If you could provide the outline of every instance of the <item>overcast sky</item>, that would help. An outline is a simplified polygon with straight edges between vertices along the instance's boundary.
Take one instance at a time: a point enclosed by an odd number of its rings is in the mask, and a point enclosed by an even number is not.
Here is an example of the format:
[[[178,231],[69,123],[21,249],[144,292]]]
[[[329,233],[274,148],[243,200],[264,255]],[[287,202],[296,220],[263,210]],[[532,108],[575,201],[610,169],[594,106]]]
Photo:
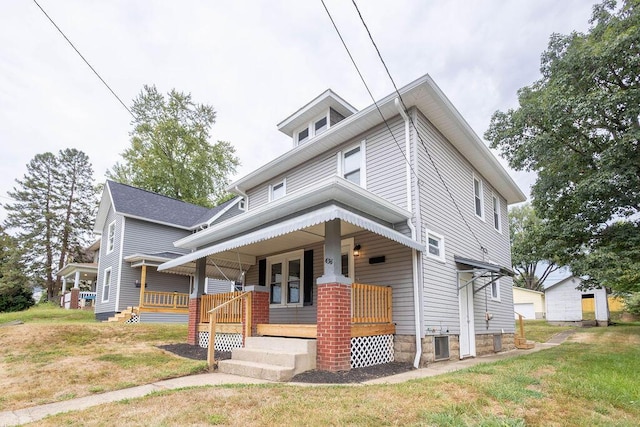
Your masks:
[[[128,107],[145,84],[155,84],[163,94],[173,88],[191,93],[195,102],[212,105],[218,113],[212,139],[232,142],[242,163],[237,177],[242,176],[291,148],[291,140],[277,130],[275,125],[329,87],[359,109],[372,104],[320,1],[137,1],[37,0]],[[385,1],[359,0],[358,5],[398,86],[403,86],[428,72],[481,138],[494,111],[516,107],[516,90],[538,79],[540,56],[553,32],[587,31],[593,0],[503,0],[463,1],[445,0]],[[1,0],[0,13],[0,203],[10,202],[7,193],[26,172],[26,165],[36,154],[74,147],[87,153],[93,165],[96,181],[100,183],[128,145],[131,118],[31,0]],[[377,100],[392,92],[392,86],[350,1],[324,0]],[[527,195],[532,179],[531,175],[510,172]],[[6,216],[0,208],[0,220]]]

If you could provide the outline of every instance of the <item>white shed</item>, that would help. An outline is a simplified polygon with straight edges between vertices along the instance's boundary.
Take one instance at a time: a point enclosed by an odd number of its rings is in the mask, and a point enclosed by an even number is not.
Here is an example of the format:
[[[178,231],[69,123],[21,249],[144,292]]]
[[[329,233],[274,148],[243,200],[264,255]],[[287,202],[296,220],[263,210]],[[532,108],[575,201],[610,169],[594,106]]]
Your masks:
[[[550,286],[545,289],[545,300],[547,320],[552,323],[581,323],[591,321],[595,321],[596,325],[603,326],[608,325],[609,313],[606,290],[604,288],[600,289],[581,290],[577,288],[583,283],[580,277],[570,276]]]

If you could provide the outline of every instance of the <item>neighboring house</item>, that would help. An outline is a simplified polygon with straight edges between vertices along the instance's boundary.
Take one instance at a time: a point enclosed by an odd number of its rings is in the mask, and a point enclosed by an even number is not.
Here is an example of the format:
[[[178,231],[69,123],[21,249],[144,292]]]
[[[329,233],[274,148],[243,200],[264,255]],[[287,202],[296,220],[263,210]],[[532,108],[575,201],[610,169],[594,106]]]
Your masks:
[[[546,311],[547,321],[554,324],[576,324],[585,325],[594,323],[600,326],[607,326],[609,319],[609,312],[606,288],[585,290],[580,290],[579,287],[582,283],[582,279],[574,276],[570,276],[546,288],[545,291]]]
[[[239,197],[212,209],[198,206],[123,184],[107,181],[104,188],[94,228],[95,233],[102,235],[97,276],[95,315],[99,321],[117,317],[131,321],[164,322],[187,322],[189,293],[192,280],[190,271],[180,270],[167,274],[157,272],[156,267],[166,261],[177,258],[189,252],[189,250],[174,247],[173,242],[188,236],[198,229],[205,229],[215,223],[241,213],[238,207]]]
[[[545,319],[545,293],[515,286],[513,288],[513,299],[514,303],[515,319],[519,318],[518,314],[522,315],[524,319],[530,320],[535,319]]]
[[[301,337],[315,340],[317,368],[332,371],[393,361],[411,361],[417,366],[433,361],[477,356],[514,347],[514,313],[507,205],[524,201],[525,196],[486,146],[427,74],[360,112],[329,89],[277,125],[292,140],[293,149],[230,185],[228,190],[242,197],[246,212],[175,241],[177,249],[192,252],[158,266],[158,271],[180,271],[195,263],[188,342],[208,345],[208,297],[202,295],[205,277],[214,275],[216,265],[235,268],[247,291],[252,291],[252,329],[237,333],[284,337]],[[216,329],[216,349],[219,339],[233,334]],[[230,369],[224,360],[218,368]],[[406,108],[397,100],[400,94]]]
[[[92,261],[83,263],[73,262],[69,262],[59,271],[54,274],[60,276],[62,281],[62,288],[60,305],[66,309],[77,308],[86,308],[91,307],[95,304],[96,288],[96,284],[100,247],[100,238],[85,250],[87,257]]]

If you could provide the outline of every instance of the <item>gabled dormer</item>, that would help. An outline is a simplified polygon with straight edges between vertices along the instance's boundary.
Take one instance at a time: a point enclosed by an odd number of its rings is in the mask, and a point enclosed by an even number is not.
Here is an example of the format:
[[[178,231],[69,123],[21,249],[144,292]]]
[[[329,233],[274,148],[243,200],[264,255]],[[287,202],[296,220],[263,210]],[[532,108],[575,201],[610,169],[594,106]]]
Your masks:
[[[328,89],[306,105],[278,124],[278,129],[292,138],[294,147],[307,142],[317,135],[321,134],[337,123],[349,116],[357,112],[357,110],[330,89]]]

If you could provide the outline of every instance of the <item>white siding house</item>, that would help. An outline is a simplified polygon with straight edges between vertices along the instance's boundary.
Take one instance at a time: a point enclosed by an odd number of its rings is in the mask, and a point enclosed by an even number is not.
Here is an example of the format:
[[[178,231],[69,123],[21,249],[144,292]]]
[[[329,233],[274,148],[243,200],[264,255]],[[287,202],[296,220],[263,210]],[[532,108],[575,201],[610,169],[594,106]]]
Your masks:
[[[583,281],[578,277],[570,276],[550,286],[545,289],[546,313],[548,322],[562,324],[572,323],[577,324],[594,321],[598,325],[607,326],[609,319],[609,312],[606,289],[605,288],[584,290],[578,289]]]

